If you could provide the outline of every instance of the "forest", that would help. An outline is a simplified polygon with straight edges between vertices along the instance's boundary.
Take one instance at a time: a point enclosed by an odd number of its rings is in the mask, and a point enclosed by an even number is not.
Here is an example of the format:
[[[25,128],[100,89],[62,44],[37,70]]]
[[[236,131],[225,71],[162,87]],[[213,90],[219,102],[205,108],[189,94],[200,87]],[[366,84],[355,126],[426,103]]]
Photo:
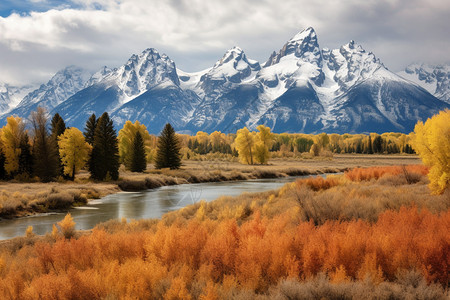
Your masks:
[[[146,170],[148,163],[155,163],[156,168],[179,168],[182,160],[219,159],[233,161],[239,161],[244,164],[267,164],[270,158],[308,158],[320,156],[330,157],[335,153],[353,153],[376,154],[415,153],[412,143],[412,136],[399,133],[369,134],[290,134],[286,133],[274,134],[265,125],[259,125],[256,131],[250,131],[245,127],[235,133],[227,134],[216,131],[209,134],[201,131],[192,136],[183,134],[176,134],[169,123],[170,131],[162,132],[160,137],[149,134],[147,128],[138,121],[127,121],[117,134],[112,120],[107,113],[97,118],[94,114],[88,119],[83,132],[76,128],[67,128],[63,119],[57,113],[50,119],[43,108],[38,108],[30,117],[31,123],[19,117],[9,116],[6,124],[0,131],[0,179],[14,179],[20,181],[35,181],[74,180],[76,173],[85,168],[89,170],[92,180],[117,180],[119,176],[118,169],[122,163],[130,171],[141,172]],[[157,162],[165,159],[171,153],[175,153],[174,159],[178,162],[173,165]],[[158,154],[159,143],[164,140],[166,149]]]

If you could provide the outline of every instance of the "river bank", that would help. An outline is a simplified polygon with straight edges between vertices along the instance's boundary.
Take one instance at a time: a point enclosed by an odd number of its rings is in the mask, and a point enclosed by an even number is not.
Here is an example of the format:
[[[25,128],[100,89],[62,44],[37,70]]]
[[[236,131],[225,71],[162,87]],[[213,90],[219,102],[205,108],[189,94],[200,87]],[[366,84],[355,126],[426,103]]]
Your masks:
[[[277,178],[289,176],[314,175],[326,173],[333,173],[342,172],[350,168],[391,165],[404,165],[421,163],[416,156],[408,155],[336,155],[331,158],[301,159],[272,159],[268,165],[243,165],[239,163],[219,160],[211,161],[184,161],[181,170],[156,170],[151,164],[145,173],[134,173],[120,168],[120,181],[110,182],[92,182],[89,178],[89,173],[85,171],[80,172],[74,182],[69,181],[53,182],[48,183],[30,182],[25,183],[9,181],[0,183],[0,218],[7,219],[28,216],[38,213],[66,211],[71,208],[85,204],[89,201],[122,191],[140,191],[165,186],[193,183],[229,181],[270,178]]]

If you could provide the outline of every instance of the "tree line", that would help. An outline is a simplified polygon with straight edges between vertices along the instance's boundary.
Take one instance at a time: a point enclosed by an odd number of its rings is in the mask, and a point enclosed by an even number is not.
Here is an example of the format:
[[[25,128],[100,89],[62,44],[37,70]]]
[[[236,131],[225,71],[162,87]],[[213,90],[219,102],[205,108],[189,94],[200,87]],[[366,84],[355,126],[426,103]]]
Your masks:
[[[0,179],[7,179],[30,180],[37,179],[46,182],[61,178],[74,181],[76,173],[85,168],[89,171],[91,178],[95,180],[117,180],[119,176],[119,167],[122,163],[128,170],[135,172],[142,172],[146,170],[148,162],[154,160],[156,168],[168,168],[175,169],[181,166],[180,142],[171,124],[166,124],[159,138],[150,136],[145,126],[136,121],[135,123],[127,122],[117,136],[113,121],[105,111],[99,118],[93,113],[87,121],[83,132],[74,127],[66,127],[65,122],[57,112],[50,121],[44,109],[38,107],[37,111],[31,113],[29,123],[20,117],[12,116],[8,117],[6,125],[0,129]],[[151,147],[156,141],[155,156]]]
[[[266,164],[271,157],[290,157],[307,153],[314,156],[336,153],[359,153],[372,154],[415,153],[412,143],[413,134],[406,135],[401,133],[365,134],[293,134],[287,133],[273,134],[267,126],[259,125],[256,132],[245,127],[234,133],[226,134],[215,130],[210,134],[200,131],[194,135],[176,134],[172,126],[168,123],[159,137],[149,134],[146,126],[136,121],[127,121],[117,134],[112,120],[106,112],[98,118],[93,113],[87,121],[83,132],[75,128],[66,128],[65,122],[57,112],[50,121],[44,109],[40,108],[30,115],[29,122],[21,118],[12,116],[7,118],[7,123],[0,131],[0,179],[16,178],[23,179],[36,177],[43,181],[49,181],[59,177],[73,180],[78,171],[84,168],[88,169],[93,180],[117,180],[119,175],[119,166],[124,165],[126,169],[135,172],[146,171],[147,163],[154,162],[156,168],[180,168],[182,159],[194,159],[204,155],[218,154],[228,158],[237,157],[242,164]]]

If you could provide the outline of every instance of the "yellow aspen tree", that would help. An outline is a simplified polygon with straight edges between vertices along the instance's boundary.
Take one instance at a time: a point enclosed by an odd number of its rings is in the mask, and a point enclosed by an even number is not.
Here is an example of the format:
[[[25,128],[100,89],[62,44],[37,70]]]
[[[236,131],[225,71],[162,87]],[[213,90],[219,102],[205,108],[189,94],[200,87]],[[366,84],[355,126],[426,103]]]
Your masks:
[[[120,161],[122,163],[126,166],[127,169],[130,169],[131,165],[131,157],[134,138],[138,130],[143,140],[146,154],[147,162],[151,161],[152,154],[151,147],[152,139],[145,125],[140,123],[139,121],[135,121],[135,124],[130,121],[126,121],[123,127],[118,134],[118,141]]]
[[[19,168],[19,157],[21,152],[20,145],[20,141],[22,136],[24,132],[24,125],[20,117],[11,116],[7,118],[7,124],[2,128],[1,141],[3,151],[6,159],[5,164],[5,170],[10,174],[16,172]]]
[[[215,131],[211,133],[210,137],[213,148],[216,149],[223,143],[223,137],[224,135],[219,131]]]
[[[257,128],[259,132],[256,135],[255,157],[257,161],[261,164],[266,164],[270,158],[270,154],[269,150],[273,143],[273,135],[271,132],[269,127],[262,125],[258,125]]]
[[[413,147],[422,160],[424,164],[430,168],[428,176],[430,181],[429,187],[433,194],[442,194],[450,184],[450,110],[447,109],[429,119],[424,123],[420,121],[416,124],[412,138]]]
[[[64,174],[71,176],[71,179],[74,180],[76,173],[85,166],[89,158],[89,153],[92,147],[85,140],[84,136],[82,132],[76,128],[72,127],[73,128],[66,129],[63,134],[58,137],[59,153],[62,163],[64,167]]]
[[[254,134],[250,132],[247,128],[248,127],[243,127],[245,128],[237,130],[237,135],[235,141],[237,151],[238,150],[240,162],[244,164],[249,164],[253,165],[254,163],[254,156],[255,138]]]

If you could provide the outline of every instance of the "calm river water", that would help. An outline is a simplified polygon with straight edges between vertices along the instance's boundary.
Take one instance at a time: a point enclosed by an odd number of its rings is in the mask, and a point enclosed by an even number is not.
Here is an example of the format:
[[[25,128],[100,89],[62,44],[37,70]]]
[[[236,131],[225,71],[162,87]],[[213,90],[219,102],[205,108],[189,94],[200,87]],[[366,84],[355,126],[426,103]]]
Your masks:
[[[178,209],[201,200],[211,201],[223,195],[236,196],[246,192],[260,192],[279,188],[288,182],[293,181],[299,177],[286,177],[284,178],[211,183],[189,184],[170,186],[139,192],[122,192],[110,195],[98,200],[93,200],[86,206],[70,210],[76,224],[76,229],[80,230],[91,229],[97,224],[112,219],[119,219],[123,217],[129,219],[160,218],[164,213]],[[17,219],[0,221],[0,240],[12,238],[18,236],[23,236],[27,227],[32,226],[35,233],[41,235],[52,231],[52,225],[63,219],[65,213],[53,213],[49,214],[41,214]]]

